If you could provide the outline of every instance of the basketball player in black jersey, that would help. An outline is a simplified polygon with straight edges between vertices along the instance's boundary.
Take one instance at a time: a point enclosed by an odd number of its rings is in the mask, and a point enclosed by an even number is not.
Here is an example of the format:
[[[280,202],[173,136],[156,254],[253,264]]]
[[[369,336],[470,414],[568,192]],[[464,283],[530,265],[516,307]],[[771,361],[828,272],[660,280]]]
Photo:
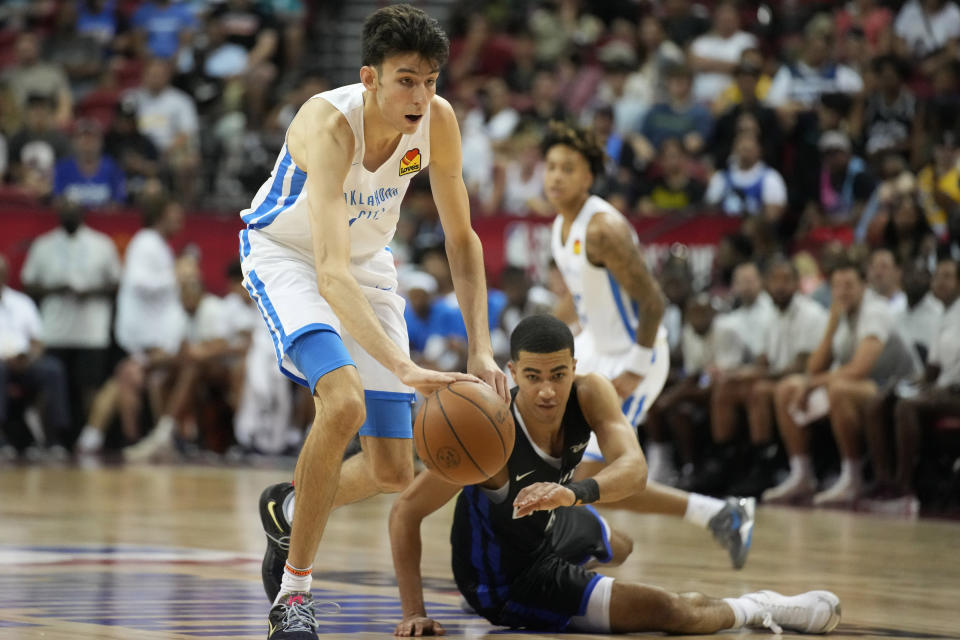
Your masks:
[[[618,565],[631,553],[631,539],[613,530],[589,504],[621,500],[643,489],[646,479],[644,458],[611,382],[596,374],[576,377],[573,336],[565,324],[552,316],[534,316],[523,319],[511,335],[511,372],[516,383],[511,406],[517,429],[514,448],[505,467],[484,483],[461,489],[429,471],[420,474],[395,503],[390,516],[390,537],[404,617],[394,631],[399,636],[442,635],[443,626],[426,616],[420,571],[420,522],[459,492],[451,532],[453,574],[458,588],[469,605],[493,624],[541,631],[706,633],[748,626],[822,633],[835,629],[840,617],[839,598],[826,590],[789,597],[766,591],[720,600],[697,593],[675,594],[653,586],[614,580],[589,569],[597,564]],[[593,477],[570,482],[592,432],[596,434],[607,465]]]

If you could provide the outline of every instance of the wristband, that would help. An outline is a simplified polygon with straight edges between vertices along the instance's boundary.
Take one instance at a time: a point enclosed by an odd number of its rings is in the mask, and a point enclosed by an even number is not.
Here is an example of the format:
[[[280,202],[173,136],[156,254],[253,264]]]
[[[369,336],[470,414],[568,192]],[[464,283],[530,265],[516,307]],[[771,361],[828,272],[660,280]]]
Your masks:
[[[646,376],[652,366],[654,358],[654,351],[650,348],[642,346],[634,343],[631,347],[626,357],[626,363],[625,370],[640,376]]]
[[[588,478],[583,480],[569,483],[562,485],[572,491],[575,496],[575,501],[572,506],[579,504],[587,504],[595,502],[599,499],[599,487],[595,479]]]

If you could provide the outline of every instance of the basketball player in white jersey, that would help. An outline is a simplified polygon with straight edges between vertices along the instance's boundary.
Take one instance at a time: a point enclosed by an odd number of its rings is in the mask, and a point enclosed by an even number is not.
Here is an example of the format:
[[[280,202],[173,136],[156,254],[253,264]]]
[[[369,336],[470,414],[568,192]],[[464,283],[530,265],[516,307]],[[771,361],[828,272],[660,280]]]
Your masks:
[[[239,234],[245,285],[270,329],[281,371],[314,392],[316,416],[295,468],[296,501],[288,484],[283,491],[266,490],[261,501],[261,518],[268,530],[268,554],[287,559],[269,618],[269,640],[307,640],[316,638],[316,621],[310,591],[312,564],[331,508],[384,491],[400,491],[413,479],[411,409],[414,390],[426,393],[457,380],[485,380],[507,401],[506,379],[495,364],[489,339],[481,243],[470,226],[467,194],[461,175],[460,135],[451,105],[434,94],[438,73],[448,54],[448,39],[436,21],[410,5],[394,5],[376,11],[363,26],[361,82],[316,95],[299,108],[273,171],[241,216],[247,227]],[[395,267],[388,245],[395,233],[401,201],[411,179],[430,164],[431,189],[442,221],[453,278],[470,341],[469,374],[443,373],[420,368],[411,361]],[[345,446],[359,429],[363,452],[340,467]]]
[[[659,286],[648,270],[634,229],[616,207],[589,192],[596,176],[604,170],[604,151],[590,133],[559,123],[552,123],[542,145],[545,158],[544,188],[547,199],[558,213],[553,225],[552,254],[570,295],[581,329],[575,340],[579,373],[598,373],[610,379],[622,401],[622,411],[633,427],[642,423],[648,409],[663,388],[669,371],[669,348],[661,322],[665,304]],[[715,538],[728,549],[734,568],[743,567],[752,541],[755,506],[754,498],[730,498],[726,501],[698,494],[689,494],[649,480],[646,490],[613,506],[638,512],[674,515],[711,530]],[[593,477],[605,464],[595,436],[591,437],[576,477]]]

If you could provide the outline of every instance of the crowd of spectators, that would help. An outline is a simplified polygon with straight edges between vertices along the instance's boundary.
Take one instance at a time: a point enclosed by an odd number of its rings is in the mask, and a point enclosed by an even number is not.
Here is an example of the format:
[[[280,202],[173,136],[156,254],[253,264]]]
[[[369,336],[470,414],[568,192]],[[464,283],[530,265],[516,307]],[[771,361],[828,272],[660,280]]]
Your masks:
[[[957,266],[960,230],[960,7],[954,0],[765,2],[714,0],[562,0],[476,1],[451,2],[451,55],[439,85],[460,120],[466,182],[475,219],[503,215],[534,218],[553,215],[542,193],[541,137],[550,120],[568,120],[593,129],[609,156],[594,189],[633,219],[726,216],[740,229],[718,241],[714,264],[704,274],[681,244],[651,260],[669,302],[666,318],[672,353],[671,381],[642,428],[653,478],[690,489],[849,505],[872,496],[886,509],[916,512],[916,495],[932,500],[960,489],[960,475],[940,440],[959,416]],[[61,227],[36,240],[20,278],[30,299],[0,282],[0,327],[15,327],[0,340],[0,424],[19,408],[24,429],[3,428],[0,453],[35,442],[40,456],[121,448],[129,461],[153,459],[189,445],[223,452],[235,441],[245,450],[276,454],[295,444],[309,418],[310,402],[276,372],[272,345],[233,268],[227,297],[205,293],[194,255],[173,256],[166,242],[188,210],[213,209],[232,213],[244,207],[267,175],[298,105],[331,85],[308,36],[321,3],[305,0],[48,0],[4,3],[0,20],[0,193],[47,202],[61,213]],[[400,267],[412,353],[424,364],[452,370],[465,366],[466,337],[443,248],[442,232],[426,181],[415,180],[405,199],[394,251]],[[489,301],[491,329],[498,358],[506,359],[506,336],[523,315],[552,310],[564,286],[551,266],[523,264],[494,275]],[[85,209],[132,208],[141,210],[147,223],[120,257],[110,240],[81,223]]]

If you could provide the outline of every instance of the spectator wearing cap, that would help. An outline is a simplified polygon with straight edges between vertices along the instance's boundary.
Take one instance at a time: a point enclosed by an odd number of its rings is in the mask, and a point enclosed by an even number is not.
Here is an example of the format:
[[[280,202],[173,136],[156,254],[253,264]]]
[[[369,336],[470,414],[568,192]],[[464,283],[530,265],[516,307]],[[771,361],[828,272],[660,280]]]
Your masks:
[[[929,76],[940,68],[955,62],[960,42],[960,8],[951,0],[909,0],[901,8],[894,22],[893,28],[895,36],[894,47],[898,54],[919,64],[920,71]]]
[[[21,272],[21,280],[31,296],[39,302],[42,325],[42,338],[50,353],[64,364],[68,376],[73,423],[79,428],[87,415],[94,392],[104,381],[107,371],[107,352],[110,345],[110,329],[114,299],[120,274],[120,263],[115,245],[109,237],[83,224],[84,209],[79,205],[66,200],[59,208],[60,226],[36,238],[31,245]],[[72,442],[75,432],[66,443]]]
[[[783,142],[782,130],[775,111],[762,102],[764,89],[760,86],[763,79],[762,66],[763,58],[756,49],[747,49],[734,71],[734,83],[735,93],[724,92],[724,96],[714,105],[729,101],[730,105],[717,120],[713,129],[709,147],[712,151],[714,166],[719,167],[725,166],[732,151],[734,139],[750,125],[744,119],[749,118],[756,122],[756,127],[763,151],[763,158],[766,163],[775,167],[779,166]],[[767,78],[767,90],[769,87],[769,78]]]
[[[153,57],[174,61],[182,52],[189,51],[194,31],[197,27],[197,20],[186,3],[173,0],[148,0],[139,6],[130,18],[130,23],[133,28],[136,49],[143,58]]]
[[[44,94],[31,94],[27,99],[26,109],[23,124],[19,131],[10,138],[9,147],[10,171],[13,183],[30,195],[37,197],[46,197],[52,188],[54,169],[57,160],[65,156],[69,149],[68,139],[56,128],[54,98]]]
[[[755,36],[740,29],[740,21],[735,2],[725,0],[716,4],[713,15],[713,27],[711,31],[695,39],[690,48],[690,65],[695,73],[693,88],[694,99],[699,102],[710,104],[718,98],[730,82],[731,75],[745,50],[756,47],[758,43]]]
[[[762,159],[759,140],[756,134],[751,132],[744,132],[735,138],[733,152],[728,166],[713,175],[707,188],[705,199],[708,204],[718,207],[727,215],[736,216],[758,216],[767,224],[776,224],[786,208],[787,198],[786,184],[779,172],[765,164]]]
[[[680,139],[686,151],[691,155],[699,155],[712,131],[712,117],[707,107],[694,101],[691,94],[692,74],[689,68],[683,65],[675,65],[668,70],[667,79],[668,97],[667,101],[656,104],[646,113],[639,134],[634,139],[633,144],[640,164],[645,165],[652,160],[663,141],[670,137]]]
[[[422,361],[426,358],[431,359],[442,356],[443,344],[439,348],[429,343],[438,340],[442,343],[454,332],[457,310],[453,308],[441,297],[437,297],[437,280],[426,272],[415,270],[402,274],[401,283],[408,301],[404,313],[412,355]]]
[[[41,60],[39,36],[31,32],[24,32],[18,36],[15,46],[16,62],[3,73],[0,77],[12,91],[20,107],[28,106],[28,98],[33,95],[49,96],[53,101],[54,108],[53,121],[57,127],[64,127],[71,121],[73,108],[73,97],[67,77],[59,66]]]
[[[883,56],[874,59],[873,66],[877,87],[867,100],[864,115],[864,148],[868,159],[883,151],[894,151],[905,155],[909,153],[913,125],[916,115],[916,100],[914,94],[904,85],[908,69],[901,60],[893,56]]]
[[[127,97],[117,104],[115,116],[104,140],[104,152],[117,161],[125,177],[125,190],[129,198],[135,198],[140,192],[146,180],[157,177],[160,172],[160,156],[159,151],[151,139],[139,131],[137,123],[137,105],[134,99]]]
[[[767,98],[768,105],[777,108],[789,129],[793,128],[795,113],[812,110],[822,95],[830,93],[845,93],[859,96],[864,88],[862,77],[848,66],[836,63],[832,56],[833,34],[833,22],[826,14],[818,14],[807,23],[804,32],[804,40],[799,61],[782,65],[774,77]]]
[[[85,208],[103,208],[117,205],[125,201],[125,181],[124,174],[113,158],[103,154],[103,136],[100,124],[90,118],[75,121],[73,141],[73,155],[59,161],[55,166],[53,196]]]
[[[818,148],[821,155],[821,169],[819,173],[819,210],[812,213],[813,219],[808,221],[812,226],[821,226],[856,225],[875,188],[875,180],[868,171],[866,163],[859,157],[852,154],[852,146],[847,134],[837,130],[831,130],[822,134],[818,143]]]

